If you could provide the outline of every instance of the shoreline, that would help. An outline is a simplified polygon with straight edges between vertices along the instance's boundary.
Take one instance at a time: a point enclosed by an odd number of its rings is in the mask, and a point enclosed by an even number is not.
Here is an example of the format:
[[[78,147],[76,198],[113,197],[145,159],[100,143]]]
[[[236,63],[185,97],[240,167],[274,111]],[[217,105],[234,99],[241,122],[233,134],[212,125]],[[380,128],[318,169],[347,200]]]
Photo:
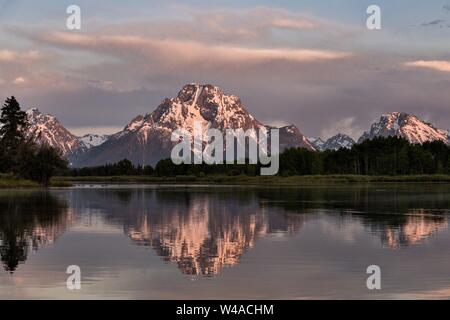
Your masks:
[[[202,177],[190,176],[165,177],[143,176],[110,176],[102,177],[98,176],[78,177],[67,177],[63,176],[53,177],[49,187],[71,187],[75,184],[91,184],[95,183],[104,184],[142,184],[165,185],[183,185],[188,184],[197,185],[220,185],[265,186],[327,186],[365,184],[450,184],[450,175],[423,175],[401,176],[370,176],[348,175],[328,175],[294,176],[285,177],[279,176],[218,176],[206,176]],[[0,178],[0,190],[4,189],[21,188],[44,188],[37,183],[29,180],[11,178]]]
[[[54,177],[50,186],[60,186],[65,184],[84,183],[125,184],[157,184],[170,185],[191,184],[214,185],[259,185],[282,186],[334,185],[343,184],[361,184],[400,183],[407,184],[412,183],[429,184],[431,183],[450,184],[450,175],[426,175],[404,176],[368,176],[346,175],[316,175],[312,176],[291,176],[287,177],[275,176],[206,176],[202,177],[190,176],[164,177],[142,176],[126,176],[90,177]]]
[[[15,189],[45,189],[45,187],[34,181],[25,179],[6,177],[0,177],[0,190]],[[73,186],[73,183],[66,181],[58,181],[56,180],[51,182],[49,187],[69,187]]]
[[[15,188],[40,188],[39,184],[30,180],[22,179],[9,179],[0,178],[0,190]]]

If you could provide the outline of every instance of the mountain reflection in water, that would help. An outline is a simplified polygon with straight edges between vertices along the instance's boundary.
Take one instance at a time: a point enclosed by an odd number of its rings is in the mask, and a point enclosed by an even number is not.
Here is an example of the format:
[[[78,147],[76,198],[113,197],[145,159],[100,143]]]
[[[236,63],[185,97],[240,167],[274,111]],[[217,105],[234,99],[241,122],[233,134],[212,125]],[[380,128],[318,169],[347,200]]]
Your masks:
[[[254,202],[242,203],[234,203],[230,200],[222,201],[212,198],[208,195],[197,195],[185,202],[164,209],[151,212],[143,212],[132,216],[125,226],[125,233],[139,245],[148,245],[153,247],[157,254],[165,260],[176,263],[182,272],[189,275],[217,275],[223,267],[237,264],[244,253],[255,245],[256,239],[273,234],[284,236],[299,230],[303,223],[305,217],[301,215],[293,215],[287,216],[274,212],[270,213],[263,208],[258,208]]]
[[[298,233],[309,221],[320,219],[326,216],[339,218],[343,233],[346,225],[357,223],[363,226],[367,232],[379,238],[386,248],[397,249],[420,244],[429,237],[448,229],[448,197],[437,196],[442,191],[417,193],[413,188],[397,188],[386,190],[365,187],[343,188],[294,188],[290,189],[186,187],[112,187],[106,188],[78,188],[46,192],[38,191],[0,192],[0,250],[2,263],[8,272],[14,272],[20,263],[25,262],[30,251],[36,251],[39,247],[51,244],[63,233],[72,226],[88,221],[87,216],[96,215],[106,224],[122,229],[135,245],[151,247],[164,261],[177,265],[184,275],[215,276],[225,267],[238,264],[244,254],[256,245],[259,238],[270,237],[287,238]]]

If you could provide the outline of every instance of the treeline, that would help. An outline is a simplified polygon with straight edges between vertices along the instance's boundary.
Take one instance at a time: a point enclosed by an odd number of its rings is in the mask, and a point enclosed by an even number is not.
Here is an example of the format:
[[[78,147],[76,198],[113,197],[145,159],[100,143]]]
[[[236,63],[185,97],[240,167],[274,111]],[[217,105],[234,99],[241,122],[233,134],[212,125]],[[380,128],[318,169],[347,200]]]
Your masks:
[[[140,165],[135,166],[131,161],[124,159],[117,163],[104,165],[95,167],[76,168],[72,168],[65,171],[65,175],[74,177],[93,176],[97,176],[101,177],[106,176],[118,176],[122,175],[135,176],[155,176],[162,177],[185,176],[225,175],[233,176],[240,175],[245,175],[254,176],[259,174],[259,166],[247,164],[243,165],[209,165],[205,164],[193,165],[184,164],[176,165],[169,159],[160,160],[154,168],[148,165],[144,166]]]
[[[328,151],[320,152],[297,148],[285,150],[280,156],[280,166],[279,175],[285,176],[300,175],[320,175],[343,174],[368,175],[406,175],[429,174],[450,174],[450,147],[441,141],[429,142],[422,145],[411,144],[405,139],[394,137],[370,139],[349,149],[342,149],[335,151]],[[135,166],[129,161],[125,159],[117,163],[91,168],[71,169],[66,172],[67,175],[76,176],[103,176],[126,175],[143,175],[164,177],[177,176],[191,176],[222,175],[233,176],[240,175],[255,176],[260,174],[260,165],[247,164],[243,165],[208,165],[204,164],[198,165],[176,165],[169,159],[160,160],[155,167],[147,166]]]
[[[148,165],[144,166],[140,165],[135,166],[131,161],[125,159],[113,164],[108,164],[100,166],[94,167],[74,168],[68,169],[65,173],[65,175],[77,177],[78,176],[126,176],[124,175],[133,176],[139,176],[144,175],[149,176],[154,175],[154,168]]]
[[[60,152],[54,148],[44,144],[38,144],[35,142],[38,137],[27,136],[27,130],[29,126],[28,118],[25,112],[21,110],[20,106],[14,96],[7,99],[1,109],[0,122],[0,173],[9,174],[15,177],[33,180],[45,186],[49,184],[51,176],[58,172],[67,168],[67,161],[63,159]]]
[[[410,144],[407,140],[396,137],[389,137],[385,138],[377,138],[355,145],[350,149],[342,149],[335,151],[314,152],[303,149],[288,149],[280,155],[280,174],[284,175],[345,174],[368,175],[403,175],[438,174],[450,174],[450,147],[441,141],[428,142],[421,145],[417,144]]]

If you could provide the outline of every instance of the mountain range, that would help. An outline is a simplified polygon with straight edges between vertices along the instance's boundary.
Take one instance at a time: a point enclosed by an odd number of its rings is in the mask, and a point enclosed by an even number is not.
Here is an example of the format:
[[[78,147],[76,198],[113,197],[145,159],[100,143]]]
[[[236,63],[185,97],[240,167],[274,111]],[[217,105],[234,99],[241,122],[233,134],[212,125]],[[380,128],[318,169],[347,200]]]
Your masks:
[[[356,143],[353,138],[347,135],[340,133],[324,141],[320,138],[309,138],[309,140],[316,150],[320,151],[329,150],[338,150],[342,148],[346,148],[349,149]]]
[[[209,122],[212,128],[216,128],[223,132],[227,129],[270,129],[274,127],[263,124],[247,111],[239,97],[226,94],[217,87],[212,85],[187,84],[183,87],[176,97],[164,99],[151,113],[137,116],[126,125],[123,130],[109,136],[90,134],[80,137],[76,136],[69,131],[54,116],[42,114],[37,108],[29,109],[27,113],[30,124],[28,134],[34,137],[38,143],[46,143],[59,149],[74,167],[94,166],[117,162],[126,158],[136,164],[154,165],[160,160],[169,157],[174,144],[171,140],[173,130],[181,129],[193,134],[194,123],[199,122],[205,127]],[[423,143],[427,141],[439,140],[450,144],[449,132],[437,128],[413,115],[397,112],[393,112],[381,116],[380,120],[372,124],[370,128],[358,139],[358,143],[377,137],[397,136],[402,137],[413,143]],[[311,150],[337,150],[341,148],[350,148],[356,143],[349,135],[338,134],[324,141],[320,139],[308,138],[294,125],[280,128],[280,150],[293,147],[304,148]]]

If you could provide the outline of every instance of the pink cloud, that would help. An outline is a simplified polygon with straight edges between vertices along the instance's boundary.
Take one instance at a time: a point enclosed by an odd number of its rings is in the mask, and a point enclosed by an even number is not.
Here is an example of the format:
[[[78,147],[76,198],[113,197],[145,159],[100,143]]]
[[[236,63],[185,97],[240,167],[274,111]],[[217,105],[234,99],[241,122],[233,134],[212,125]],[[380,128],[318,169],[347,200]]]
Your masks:
[[[420,61],[407,62],[406,65],[412,67],[416,67],[432,69],[437,71],[446,72],[450,72],[450,61],[432,60],[428,61],[422,60],[418,60]]]
[[[18,51],[3,49],[1,50],[0,51],[0,62],[19,62],[34,61],[39,60],[43,58],[43,56],[39,51],[35,50],[31,50],[22,52]]]
[[[16,85],[20,85],[25,83],[26,81],[26,79],[24,77],[20,76],[16,78],[15,78],[13,82]]]
[[[233,45],[218,45],[193,41],[189,41],[169,39],[164,40],[146,37],[134,36],[85,35],[62,32],[51,32],[39,38],[44,41],[53,45],[68,46],[79,49],[103,53],[109,55],[125,57],[130,56],[139,56],[162,63],[181,64],[205,61],[212,61],[224,63],[237,63],[254,64],[271,61],[285,61],[298,63],[340,59],[351,56],[351,53],[327,50],[288,48],[268,48],[248,47]]]

